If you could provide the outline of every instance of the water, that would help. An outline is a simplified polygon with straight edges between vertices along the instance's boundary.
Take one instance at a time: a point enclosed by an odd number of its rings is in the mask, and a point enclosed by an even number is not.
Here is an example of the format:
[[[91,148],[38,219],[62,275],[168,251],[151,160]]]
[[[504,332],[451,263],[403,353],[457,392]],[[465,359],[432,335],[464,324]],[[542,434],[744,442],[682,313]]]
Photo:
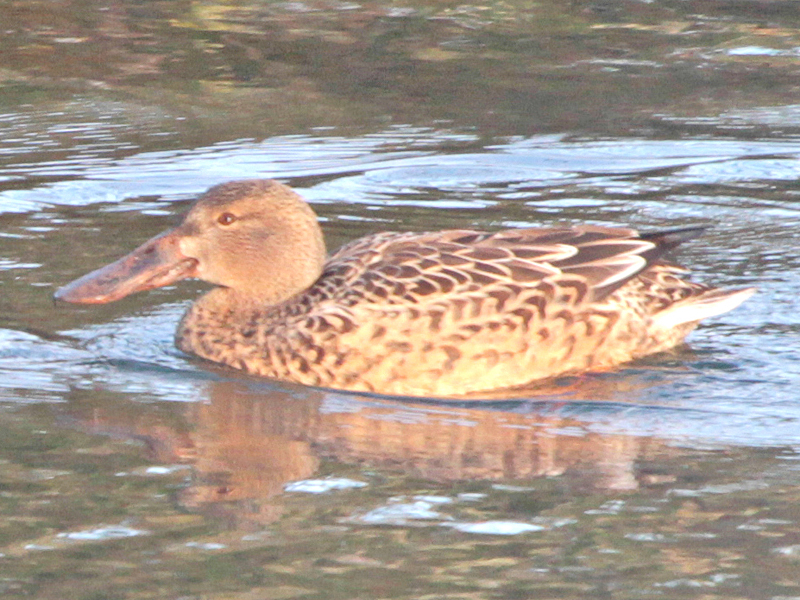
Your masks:
[[[76,8],[58,3],[41,13],[32,5],[4,1],[4,70],[0,71],[0,301],[0,589],[5,595],[45,598],[397,598],[660,597],[788,598],[800,596],[795,574],[800,549],[800,410],[798,208],[797,14],[791,8],[656,2],[627,4],[491,3],[487,5],[302,3],[170,6],[122,2]],[[97,307],[54,306],[51,293],[59,286],[120,256],[176,221],[197,194],[217,182],[273,176],[295,187],[318,211],[330,249],[373,231],[488,228],[583,222],[641,228],[710,225],[708,232],[675,253],[699,280],[726,286],[757,286],[760,291],[737,310],[704,323],[675,354],[652,357],[614,372],[569,378],[519,397],[462,403],[363,396],[254,379],[193,360],[173,348],[176,321],[204,285],[190,282]]]

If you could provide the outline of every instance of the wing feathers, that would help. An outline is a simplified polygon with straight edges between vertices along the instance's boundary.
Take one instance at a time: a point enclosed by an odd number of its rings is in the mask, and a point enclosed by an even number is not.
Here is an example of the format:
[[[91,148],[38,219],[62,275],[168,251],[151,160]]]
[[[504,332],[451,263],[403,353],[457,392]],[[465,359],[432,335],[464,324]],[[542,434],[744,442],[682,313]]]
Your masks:
[[[384,303],[418,302],[427,297],[441,299],[442,295],[489,293],[494,286],[513,285],[523,289],[544,291],[542,286],[574,286],[577,280],[585,286],[584,293],[566,296],[598,302],[659,260],[664,253],[678,244],[699,234],[702,228],[686,228],[640,235],[633,229],[583,226],[582,227],[517,229],[492,233],[464,230],[455,230],[432,233],[384,233],[364,238],[341,249],[331,257],[325,272],[348,283],[338,289],[357,290]]]

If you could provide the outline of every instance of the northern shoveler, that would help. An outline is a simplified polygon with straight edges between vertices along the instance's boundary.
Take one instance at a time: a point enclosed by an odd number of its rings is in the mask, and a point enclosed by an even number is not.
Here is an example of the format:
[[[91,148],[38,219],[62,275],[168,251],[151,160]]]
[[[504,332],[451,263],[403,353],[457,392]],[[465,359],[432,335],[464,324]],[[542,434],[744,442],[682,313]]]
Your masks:
[[[199,298],[184,314],[175,341],[183,351],[254,374],[310,385],[387,394],[446,397],[521,386],[543,378],[607,368],[676,346],[702,319],[732,310],[754,292],[753,288],[724,290],[681,279],[686,270],[662,261],[663,253],[700,233],[701,227],[642,234],[632,229],[590,226],[513,229],[494,232],[455,230],[421,233],[379,233],[351,242],[327,258],[322,232],[310,206],[287,186],[267,179],[218,184],[200,197],[179,226],[148,241],[128,255],[57,290],[57,299],[79,303],[104,303],[186,278],[198,278],[219,286]]]

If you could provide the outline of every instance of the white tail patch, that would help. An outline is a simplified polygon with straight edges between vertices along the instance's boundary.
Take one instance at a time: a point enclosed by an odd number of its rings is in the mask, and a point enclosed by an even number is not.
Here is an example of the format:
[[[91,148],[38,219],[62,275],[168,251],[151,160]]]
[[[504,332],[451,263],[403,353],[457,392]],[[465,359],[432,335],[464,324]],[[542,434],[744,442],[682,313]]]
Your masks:
[[[654,326],[666,330],[688,323],[695,323],[703,319],[722,314],[734,309],[756,292],[756,288],[745,288],[736,290],[715,289],[675,304],[654,316]]]

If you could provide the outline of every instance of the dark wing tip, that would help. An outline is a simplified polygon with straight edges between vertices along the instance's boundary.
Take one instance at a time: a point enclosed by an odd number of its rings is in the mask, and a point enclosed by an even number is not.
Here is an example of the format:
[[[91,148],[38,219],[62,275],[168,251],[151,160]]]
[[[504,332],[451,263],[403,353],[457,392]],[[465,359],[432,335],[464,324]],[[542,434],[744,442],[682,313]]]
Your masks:
[[[705,232],[710,226],[696,226],[663,230],[640,234],[639,238],[653,243],[663,252],[668,251],[687,241],[697,238]]]

